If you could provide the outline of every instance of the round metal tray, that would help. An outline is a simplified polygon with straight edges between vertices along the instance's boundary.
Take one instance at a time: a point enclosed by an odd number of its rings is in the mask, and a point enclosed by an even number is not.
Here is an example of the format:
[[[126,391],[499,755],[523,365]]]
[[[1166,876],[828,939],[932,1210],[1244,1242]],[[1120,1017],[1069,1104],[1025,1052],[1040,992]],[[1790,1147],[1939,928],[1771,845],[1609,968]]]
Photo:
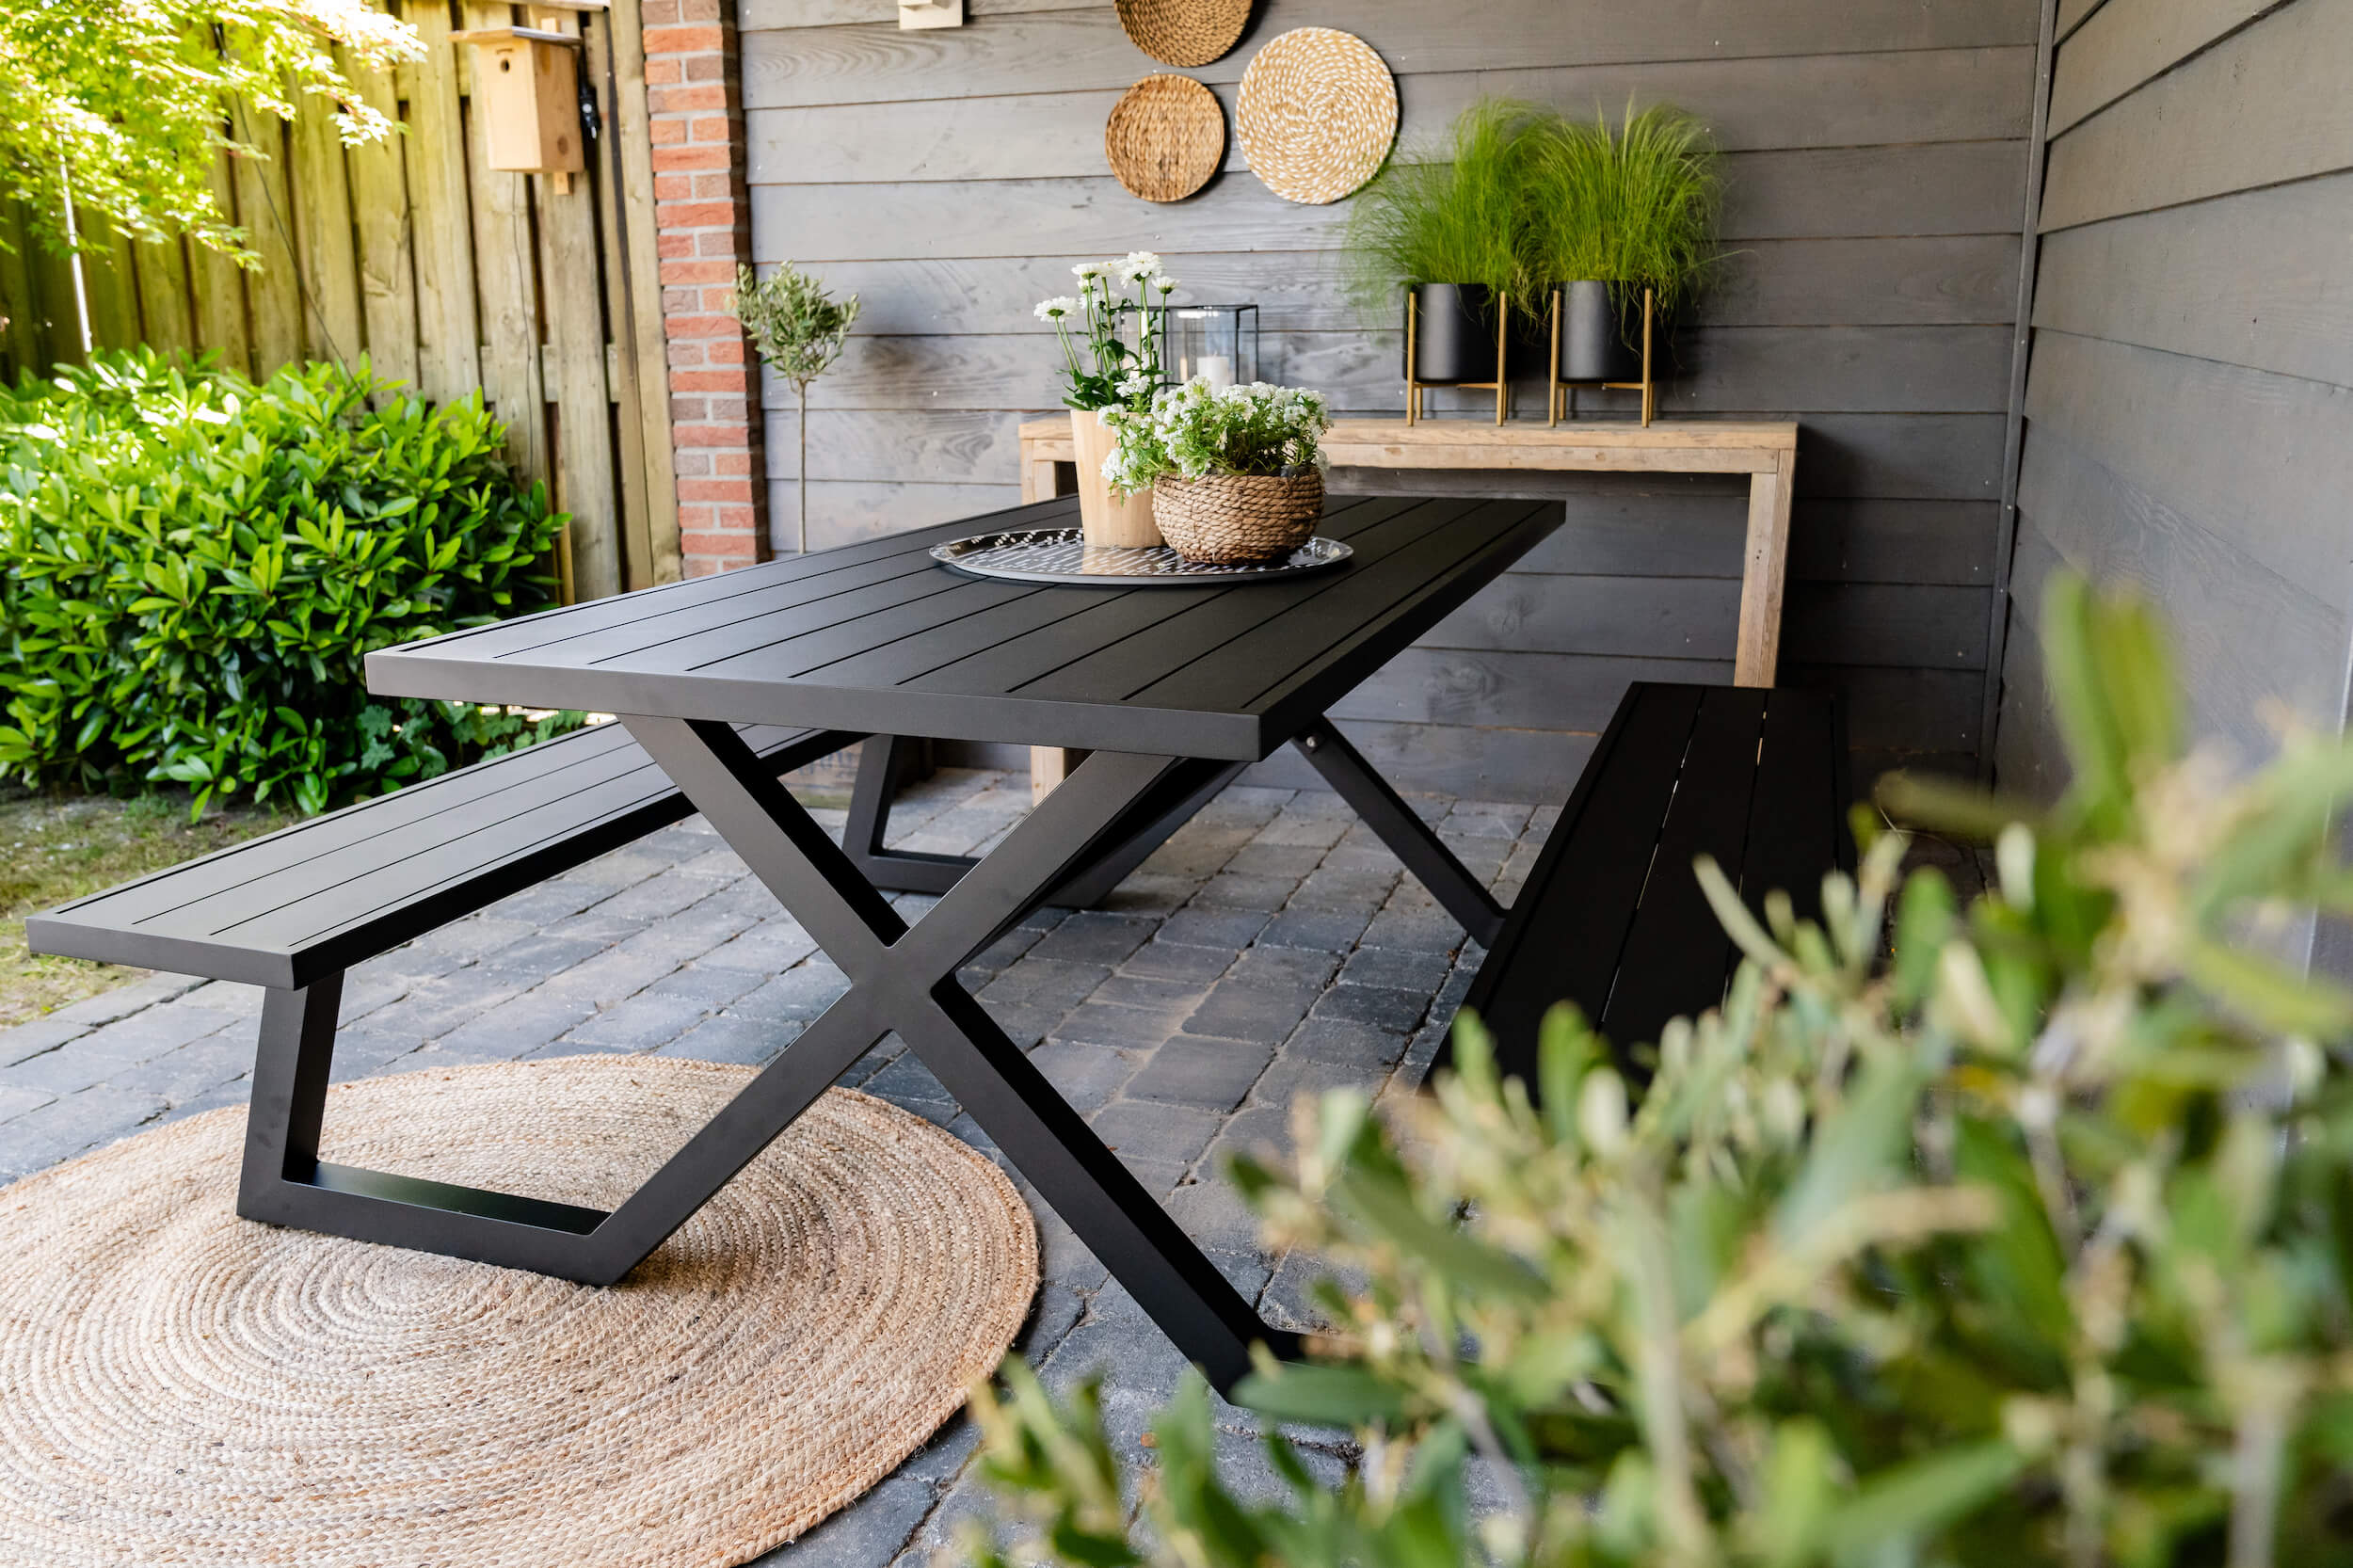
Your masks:
[[[1282,560],[1259,564],[1225,565],[1188,561],[1165,545],[1148,548],[1088,546],[1077,527],[990,533],[934,546],[930,555],[946,566],[976,577],[1029,582],[1116,586],[1204,586],[1287,578],[1333,567],[1353,553],[1349,544],[1318,536]]]

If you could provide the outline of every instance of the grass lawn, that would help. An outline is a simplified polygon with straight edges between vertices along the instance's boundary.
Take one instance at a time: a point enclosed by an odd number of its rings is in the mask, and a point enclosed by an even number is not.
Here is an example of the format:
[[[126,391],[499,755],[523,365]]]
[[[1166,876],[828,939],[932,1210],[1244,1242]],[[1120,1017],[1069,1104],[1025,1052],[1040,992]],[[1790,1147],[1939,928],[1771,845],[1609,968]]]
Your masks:
[[[200,822],[189,822],[187,797],[175,793],[120,801],[103,796],[37,793],[12,789],[0,792],[0,1029],[136,979],[146,971],[28,953],[23,925],[26,915],[204,854],[287,824],[291,818],[274,811],[243,807],[209,810]]]

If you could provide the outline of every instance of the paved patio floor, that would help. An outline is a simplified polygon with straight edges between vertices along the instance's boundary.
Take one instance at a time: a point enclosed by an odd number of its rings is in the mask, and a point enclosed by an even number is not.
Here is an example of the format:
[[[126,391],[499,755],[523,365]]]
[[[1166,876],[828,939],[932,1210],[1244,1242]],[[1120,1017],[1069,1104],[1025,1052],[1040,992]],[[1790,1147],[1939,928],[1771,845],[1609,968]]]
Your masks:
[[[1235,786],[1223,792],[1095,911],[1041,911],[969,966],[964,977],[996,1018],[1273,1321],[1300,1324],[1309,1266],[1263,1255],[1248,1214],[1220,1174],[1229,1152],[1286,1144],[1289,1103],[1304,1091],[1344,1085],[1401,1094],[1417,1085],[1480,953],[1334,793]],[[846,986],[841,975],[700,819],[690,819],[351,971],[334,1071],[338,1080],[448,1064],[594,1052],[644,1052],[748,1064],[764,1063]],[[260,991],[160,976],[0,1033],[0,1180],[9,1180],[167,1119],[246,1101]],[[1067,1228],[1030,1194],[1040,1223],[1045,1283],[1018,1349],[1057,1385],[1103,1367],[1108,1417],[1130,1451],[1182,1369],[1181,1361]],[[922,1563],[976,1503],[970,1424],[960,1417],[865,1498],[764,1561],[844,1568]],[[985,848],[1028,810],[1028,780],[994,771],[948,770],[911,789],[893,810],[893,844],[947,854]],[[1415,802],[1464,861],[1509,900],[1558,813],[1555,808],[1431,798]],[[842,1080],[924,1115],[993,1154],[985,1137],[894,1037]],[[1220,1412],[1236,1475],[1273,1486],[1241,1412]]]

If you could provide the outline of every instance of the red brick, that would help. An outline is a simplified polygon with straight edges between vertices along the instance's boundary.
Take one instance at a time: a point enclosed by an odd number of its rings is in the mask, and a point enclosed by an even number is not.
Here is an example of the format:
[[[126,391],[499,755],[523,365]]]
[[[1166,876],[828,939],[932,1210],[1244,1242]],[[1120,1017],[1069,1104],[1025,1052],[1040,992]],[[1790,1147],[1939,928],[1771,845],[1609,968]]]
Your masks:
[[[725,168],[730,167],[730,149],[724,146],[655,145],[651,156],[651,168],[658,172],[687,169]],[[652,127],[676,126],[681,134],[671,139],[682,142],[683,120],[655,120]]]
[[[746,391],[746,372],[739,367],[679,371],[670,377],[672,390],[681,392],[723,392],[742,394]]]
[[[700,200],[735,199],[735,175],[730,169],[705,172],[698,172],[684,177],[691,180],[693,187],[692,196]]]
[[[641,7],[641,26],[651,27],[676,24],[681,20],[680,0],[645,0]]]
[[[659,115],[702,111],[724,111],[727,106],[727,93],[724,84],[695,84],[665,88],[659,90],[649,90],[648,94],[649,112]]]
[[[681,450],[691,448],[727,448],[748,449],[752,432],[747,424],[739,422],[728,424],[679,424],[673,425],[675,444]]]
[[[735,276],[735,266],[731,261],[695,260],[664,260],[660,271],[661,281],[665,284],[688,284],[724,282],[731,286]]]
[[[680,479],[677,487],[680,502],[748,503],[753,499],[752,481],[747,478]]]
[[[674,396],[671,401],[671,413],[675,428],[688,423],[703,421],[707,416],[707,404],[704,398],[690,396]]]
[[[729,396],[714,395],[704,399],[706,411],[702,418],[713,423],[742,423],[748,420],[750,411],[747,400],[744,396]]]
[[[657,254],[664,258],[684,258],[694,256],[697,249],[693,233],[657,230]]]
[[[699,143],[725,143],[730,140],[730,121],[725,114],[699,115],[690,121],[689,140]]]
[[[721,51],[726,45],[725,28],[707,24],[646,27],[643,45],[648,54],[688,54]]]
[[[673,453],[674,472],[681,476],[703,476],[713,472],[714,455],[701,452]]]
[[[685,80],[690,82],[704,81],[725,81],[728,75],[726,56],[715,54],[704,54],[686,57],[681,61]]]
[[[731,338],[711,340],[704,345],[705,362],[712,364],[739,364],[745,361],[746,346],[740,333]]]
[[[648,60],[644,66],[645,78],[648,88],[674,84],[683,80],[683,65],[680,59],[673,57],[655,57]]]
[[[720,0],[680,0],[680,9],[681,19],[687,21],[718,21],[722,15]]]
[[[710,464],[710,472],[721,475],[749,475],[752,472],[751,455],[745,451],[722,451],[711,452],[704,459]]]
[[[674,120],[653,119],[648,127],[650,142],[657,149],[669,145],[683,144],[687,139],[685,122]]]

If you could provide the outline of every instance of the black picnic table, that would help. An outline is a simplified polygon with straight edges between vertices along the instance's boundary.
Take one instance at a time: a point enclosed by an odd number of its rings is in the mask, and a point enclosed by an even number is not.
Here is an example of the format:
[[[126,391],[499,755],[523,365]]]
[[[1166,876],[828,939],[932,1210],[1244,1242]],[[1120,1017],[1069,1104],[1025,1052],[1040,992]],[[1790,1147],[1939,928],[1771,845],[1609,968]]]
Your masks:
[[[886,1032],[896,1032],[1184,1352],[1224,1388],[1247,1370],[1252,1341],[1290,1355],[1296,1337],[1266,1324],[964,988],[955,971],[1052,892],[1152,837],[1243,767],[1294,742],[1475,938],[1494,940],[1505,912],[1324,717],[1337,702],[1543,538],[1563,516],[1559,502],[1335,497],[1320,531],[1353,548],[1346,564],[1310,576],[1214,588],[1055,586],[971,579],[933,561],[931,546],[976,532],[1071,523],[1068,499],[601,600],[370,654],[367,680],[376,694],[612,712],[850,979],[850,987],[618,1211],[640,1222],[579,1229],[487,1193],[415,1212],[413,1243],[449,1251],[456,1225],[466,1256],[581,1276],[616,1278],[710,1197]],[[739,724],[1082,748],[1089,756],[985,856],[947,869],[878,853],[879,827],[839,847],[746,744]],[[910,928],[883,891],[897,884],[945,888]]]

